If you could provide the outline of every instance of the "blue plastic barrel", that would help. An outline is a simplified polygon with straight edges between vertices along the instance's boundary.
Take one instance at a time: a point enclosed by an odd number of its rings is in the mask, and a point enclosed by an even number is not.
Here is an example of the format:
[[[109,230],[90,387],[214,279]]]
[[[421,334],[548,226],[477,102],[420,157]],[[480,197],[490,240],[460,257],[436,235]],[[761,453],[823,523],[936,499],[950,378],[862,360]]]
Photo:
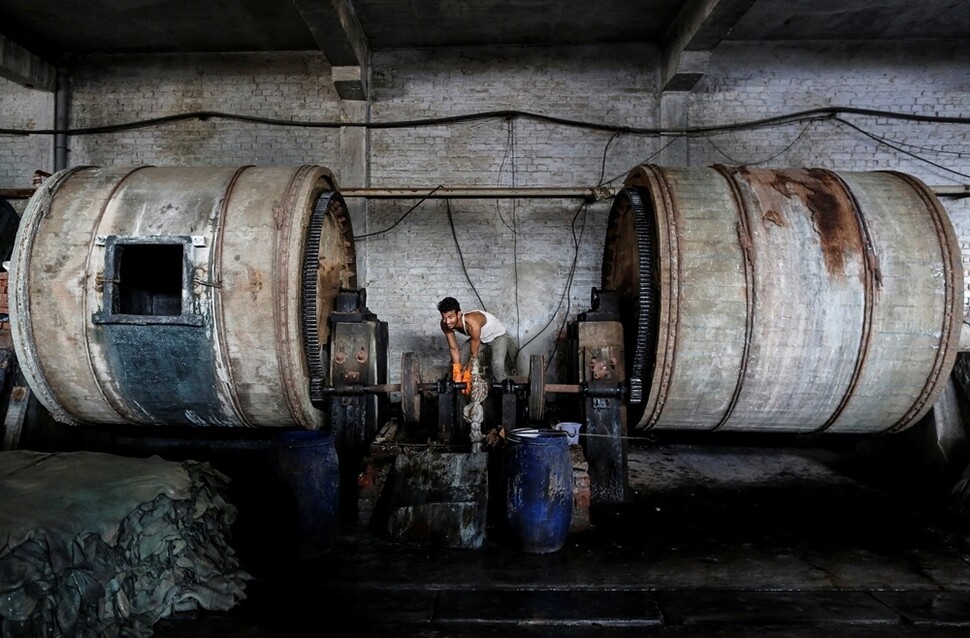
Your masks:
[[[558,551],[564,546],[571,524],[573,497],[573,471],[567,433],[562,431],[532,428],[513,429],[508,436],[504,467],[505,471],[507,531],[512,542],[525,552],[540,554]]]
[[[297,544],[300,557],[311,557],[325,553],[331,549],[335,539],[338,520],[339,486],[340,479],[338,458],[332,434],[327,432],[306,430],[294,430],[275,435],[271,443],[271,461],[274,469],[291,499],[293,518],[290,522],[295,530]]]

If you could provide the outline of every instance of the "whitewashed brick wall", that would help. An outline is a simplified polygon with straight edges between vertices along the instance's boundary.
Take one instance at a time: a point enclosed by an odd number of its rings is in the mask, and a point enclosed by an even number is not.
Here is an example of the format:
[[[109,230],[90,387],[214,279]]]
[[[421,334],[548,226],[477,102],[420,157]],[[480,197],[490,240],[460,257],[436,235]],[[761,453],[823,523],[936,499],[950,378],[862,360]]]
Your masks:
[[[591,289],[598,285],[609,202],[594,203],[577,216],[578,200],[452,200],[454,229],[474,290],[465,278],[444,200],[428,200],[398,223],[416,200],[372,200],[356,229],[358,244],[369,307],[390,324],[390,382],[398,381],[401,352],[419,351],[428,377],[440,375],[448,358],[437,324],[436,302],[445,295],[456,296],[468,309],[479,306],[475,291],[527,346],[519,361],[523,373],[531,353],[553,354],[560,325],[588,308]],[[665,142],[650,136],[621,135],[523,119],[492,119],[449,125],[377,129],[369,132],[371,187],[495,186],[586,186],[613,179],[616,186],[629,169],[643,161],[694,165],[745,163],[762,166],[818,166],[841,170],[900,170],[932,184],[970,183],[970,179],[935,167],[830,120],[695,137],[679,150],[654,156]],[[379,52],[372,59],[371,120],[382,123],[501,110],[519,110],[597,123],[641,127],[659,127],[658,51],[648,46],[614,45],[555,49],[521,48]],[[685,100],[686,118],[689,127],[753,120],[824,106],[844,106],[923,114],[965,116],[970,114],[970,80],[964,48],[947,45],[805,43],[760,45],[725,43],[714,52],[708,72]],[[72,127],[97,126],[203,109],[293,120],[340,121],[342,110],[323,57],[310,53],[101,57],[83,59],[72,72]],[[341,173],[340,138],[337,129],[282,127],[223,121],[192,121],[120,134],[74,137],[71,141],[71,164],[323,164]],[[970,127],[958,124],[922,124],[884,118],[845,116],[848,121],[949,169],[970,176]],[[50,137],[0,137],[0,186],[26,187],[34,170],[52,165]],[[48,128],[53,120],[53,96],[0,81],[0,122],[7,127]],[[970,245],[970,200],[943,199],[964,248]],[[580,236],[575,275],[571,280],[574,230]]]
[[[414,51],[376,54],[374,58],[372,120],[384,122],[504,110],[519,110],[562,118],[640,127],[657,127],[657,51],[649,47],[614,46],[581,48]],[[519,357],[519,372],[527,375],[530,354],[552,356],[563,320],[589,308],[591,288],[599,285],[608,203],[597,203],[578,214],[582,201],[562,200],[451,201],[452,217],[467,272],[486,309],[500,317],[525,347]],[[401,186],[591,186],[600,182],[604,152],[612,134],[522,119],[511,121],[498,119],[444,126],[372,131],[371,174],[373,184]],[[395,365],[404,350],[420,353],[423,375],[441,375],[449,359],[439,327],[436,304],[443,296],[455,296],[467,310],[481,307],[462,267],[443,200],[427,201],[390,232],[368,239],[368,297],[372,311],[391,319],[390,360]],[[655,139],[613,141],[606,162],[606,180],[622,174],[658,147]],[[368,233],[390,227],[415,201],[370,202]],[[569,281],[574,258],[574,217],[579,246],[574,277]]]
[[[161,56],[106,56],[87,58],[72,71],[72,127],[88,127],[134,121],[196,111],[216,111],[271,119],[317,121],[340,121],[340,103],[330,80],[330,67],[321,55],[302,53],[267,54],[181,55]],[[206,121],[192,120],[129,132],[72,137],[71,164],[116,165],[143,164],[164,165],[261,165],[320,164],[334,168],[339,162],[339,130],[285,127],[215,119]]]
[[[965,58],[953,54],[953,48],[942,45],[921,47],[872,44],[858,45],[764,45],[756,47],[731,43],[720,46],[706,75],[691,94],[689,125],[700,126],[753,120],[821,107],[849,107],[930,116],[967,116],[970,111],[970,75]],[[697,165],[740,162],[768,166],[815,166],[854,170],[899,170],[917,176],[929,183],[952,183],[963,178],[884,145],[833,119],[694,138],[690,146],[690,163]],[[879,137],[904,146],[907,151],[966,174],[970,174],[970,130],[966,125],[932,124],[857,115],[843,115],[843,119]]]
[[[43,135],[0,135],[0,188],[30,188],[35,170],[51,171],[53,166],[53,138]],[[53,112],[53,93],[26,88],[0,77],[0,128],[6,128],[26,130],[50,129],[54,127]]]

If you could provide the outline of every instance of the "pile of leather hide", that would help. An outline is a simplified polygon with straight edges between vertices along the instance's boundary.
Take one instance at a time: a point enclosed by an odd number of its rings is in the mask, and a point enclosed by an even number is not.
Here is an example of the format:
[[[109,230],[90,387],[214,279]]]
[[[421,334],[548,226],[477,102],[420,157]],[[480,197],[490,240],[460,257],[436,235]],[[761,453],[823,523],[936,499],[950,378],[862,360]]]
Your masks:
[[[241,570],[230,546],[230,526],[237,512],[222,496],[229,479],[203,462],[168,462],[158,457],[132,458],[92,452],[47,453],[12,451],[0,453],[0,635],[7,636],[69,636],[76,637],[151,636],[153,623],[175,612],[197,609],[227,610],[245,597],[244,587],[250,576]]]

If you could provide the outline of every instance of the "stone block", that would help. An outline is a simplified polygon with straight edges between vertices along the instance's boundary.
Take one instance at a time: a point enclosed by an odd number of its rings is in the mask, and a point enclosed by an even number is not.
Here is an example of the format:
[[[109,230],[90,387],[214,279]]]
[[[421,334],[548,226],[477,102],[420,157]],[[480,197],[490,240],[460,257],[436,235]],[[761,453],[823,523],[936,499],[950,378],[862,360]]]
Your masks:
[[[421,545],[477,549],[483,547],[485,536],[488,489],[486,453],[455,453],[430,450],[413,451],[403,450],[394,459],[393,466],[385,479],[381,496],[384,506],[375,505],[372,527],[383,529],[387,536],[394,540]]]

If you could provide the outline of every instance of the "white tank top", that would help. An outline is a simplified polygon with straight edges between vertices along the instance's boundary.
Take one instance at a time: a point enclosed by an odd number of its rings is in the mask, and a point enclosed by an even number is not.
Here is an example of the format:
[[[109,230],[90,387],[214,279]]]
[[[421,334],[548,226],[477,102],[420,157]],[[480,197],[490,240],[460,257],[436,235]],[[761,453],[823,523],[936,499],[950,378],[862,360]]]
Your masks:
[[[498,337],[506,333],[506,328],[497,317],[483,310],[474,310],[469,312],[479,312],[483,314],[486,319],[485,323],[481,326],[480,333],[480,339],[481,343],[489,343]],[[467,335],[467,328],[465,324],[465,314],[463,311],[462,319],[463,328]]]

